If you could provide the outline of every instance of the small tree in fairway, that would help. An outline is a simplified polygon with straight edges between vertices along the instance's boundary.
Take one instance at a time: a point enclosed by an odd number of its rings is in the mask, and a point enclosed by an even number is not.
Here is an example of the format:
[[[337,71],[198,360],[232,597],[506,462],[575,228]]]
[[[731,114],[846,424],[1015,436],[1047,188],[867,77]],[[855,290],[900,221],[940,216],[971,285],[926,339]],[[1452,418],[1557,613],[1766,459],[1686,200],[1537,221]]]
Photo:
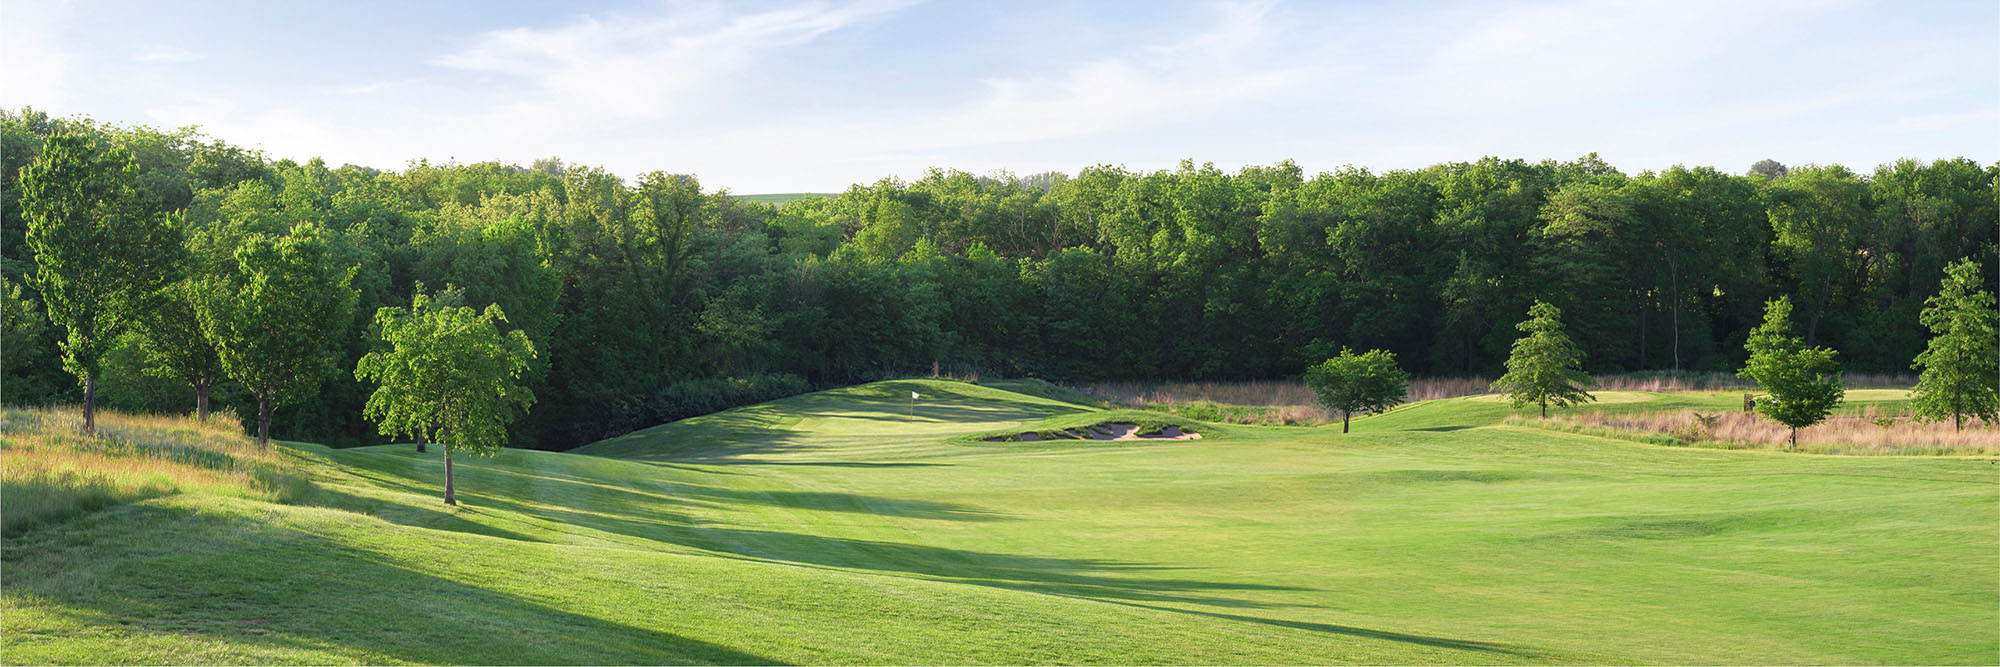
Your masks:
[[[1916,357],[1913,367],[1922,373],[1913,394],[1913,410],[1920,419],[1935,420],[1952,419],[1955,429],[1960,431],[1967,415],[1993,421],[2000,410],[2000,340],[1996,340],[1996,327],[2000,327],[2000,311],[1996,311],[1994,295],[1980,288],[1980,265],[1968,259],[1949,266],[1939,294],[1930,297],[1919,321],[1934,333],[1926,349]]]
[[[1750,334],[1746,347],[1751,356],[1739,376],[1755,381],[1768,396],[1756,400],[1756,411],[1791,428],[1790,447],[1796,448],[1798,429],[1818,423],[1844,398],[1844,388],[1839,378],[1833,350],[1819,347],[1806,348],[1800,338],[1792,334],[1790,318],[1792,308],[1789,298],[1781,297],[1767,303],[1765,321]]]
[[[1348,433],[1352,413],[1359,412],[1366,414],[1380,411],[1402,403],[1407,394],[1407,375],[1397,366],[1393,353],[1375,349],[1359,356],[1343,346],[1341,354],[1309,369],[1306,374],[1306,382],[1316,393],[1321,403],[1342,413],[1343,433]]]
[[[439,443],[444,449],[445,475],[444,503],[456,505],[452,455],[455,450],[480,455],[494,455],[507,442],[507,425],[534,402],[531,392],[519,382],[536,352],[525,334],[517,329],[503,334],[498,325],[507,321],[498,305],[490,305],[481,313],[467,307],[450,306],[418,291],[410,308],[390,307],[379,309],[374,319],[381,339],[390,349],[371,352],[358,361],[356,379],[378,382],[378,388],[370,397],[363,411],[385,435],[409,435]]]
[[[1506,364],[1507,372],[1493,384],[1493,390],[1509,395],[1515,408],[1539,404],[1542,417],[1546,418],[1549,405],[1564,407],[1594,400],[1586,388],[1595,383],[1581,368],[1582,352],[1562,329],[1560,309],[1539,300],[1531,306],[1528,318],[1516,327],[1527,334],[1515,341]]]

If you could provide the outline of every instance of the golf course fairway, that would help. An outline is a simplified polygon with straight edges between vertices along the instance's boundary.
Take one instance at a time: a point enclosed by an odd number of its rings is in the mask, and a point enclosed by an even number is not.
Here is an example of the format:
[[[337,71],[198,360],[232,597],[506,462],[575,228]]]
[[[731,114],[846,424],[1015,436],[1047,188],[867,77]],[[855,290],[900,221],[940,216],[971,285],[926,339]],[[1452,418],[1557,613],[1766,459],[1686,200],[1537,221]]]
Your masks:
[[[1499,423],[1513,411],[1503,402],[1459,398],[1411,405],[1340,427],[1205,425],[1156,414],[1100,410],[1029,393],[948,381],[909,379],[816,393],[654,427],[564,453],[509,450],[494,458],[455,457],[460,508],[441,505],[442,454],[400,445],[339,450],[301,442],[280,445],[315,487],[299,505],[185,492],[114,507],[7,539],[0,613],[0,662],[25,663],[1243,663],[1247,664],[1424,663],[1993,664],[2000,661],[2000,467],[1990,458],[1832,456],[1664,447]],[[1200,440],[986,442],[997,434],[1164,420],[1200,432]],[[1606,411],[1710,400],[1723,409],[1741,396],[1704,399],[1627,392]]]

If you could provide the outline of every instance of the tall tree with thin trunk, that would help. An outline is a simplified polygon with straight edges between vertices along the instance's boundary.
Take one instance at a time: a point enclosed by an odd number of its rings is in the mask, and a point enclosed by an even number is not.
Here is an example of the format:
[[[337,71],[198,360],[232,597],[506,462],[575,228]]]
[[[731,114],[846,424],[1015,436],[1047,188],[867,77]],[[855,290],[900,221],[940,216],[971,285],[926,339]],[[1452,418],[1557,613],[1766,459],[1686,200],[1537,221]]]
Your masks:
[[[34,254],[35,268],[30,281],[43,300],[49,320],[66,331],[60,345],[64,368],[78,377],[83,387],[83,431],[95,435],[95,401],[102,360],[139,310],[141,299],[172,279],[181,246],[176,232],[161,215],[145,210],[135,184],[138,170],[130,152],[106,146],[95,136],[64,132],[49,137],[40,156],[20,172],[20,202],[27,224],[25,243]]]
[[[196,300],[202,331],[215,343],[224,372],[247,388],[258,403],[258,444],[267,445],[273,408],[308,398],[335,369],[339,340],[350,324],[358,293],[350,285],[356,267],[340,265],[323,229],[303,223],[284,236],[249,234],[235,251],[233,267],[201,282],[204,298]]]
[[[374,320],[380,339],[388,347],[368,353],[357,363],[356,379],[379,383],[364,408],[364,415],[376,421],[383,435],[409,435],[433,440],[444,448],[445,480],[444,503],[456,505],[452,455],[455,451],[490,456],[507,443],[507,425],[534,403],[533,394],[520,383],[536,351],[523,331],[502,332],[499,326],[507,321],[502,310],[494,304],[479,313],[468,307],[447,305],[418,291],[410,308],[390,307],[379,309]]]
[[[215,382],[224,377],[221,359],[213,343],[202,329],[197,302],[207,296],[201,284],[194,280],[183,280],[166,286],[147,299],[134,324],[147,360],[146,374],[185,381],[196,390],[196,419],[205,423],[210,413],[210,394]]]
[[[1563,330],[1560,309],[1538,299],[1531,307],[1528,319],[1516,326],[1526,334],[1515,341],[1506,364],[1507,372],[1493,384],[1493,390],[1509,395],[1515,408],[1539,405],[1542,418],[1546,418],[1549,406],[1565,407],[1595,400],[1586,389],[1595,383],[1582,369],[1582,352]]]
[[[1951,419],[1959,431],[1968,415],[1992,422],[2000,411],[2000,337],[1996,337],[1996,329],[2000,329],[2000,314],[1993,294],[1981,289],[1980,265],[1967,259],[1948,267],[1939,294],[1928,298],[1920,322],[1934,333],[1926,350],[1917,355],[1913,368],[1920,371],[1920,379],[1913,393],[1913,412],[1921,419],[1936,420]]]
[[[1373,350],[1358,356],[1344,346],[1340,355],[1309,369],[1305,377],[1307,383],[1316,393],[1321,403],[1342,413],[1342,433],[1348,433],[1352,414],[1359,412],[1366,414],[1378,412],[1402,403],[1407,394],[1407,376],[1398,366],[1392,353],[1384,350]]]
[[[1756,382],[1765,395],[1755,400],[1756,411],[1790,428],[1790,447],[1796,449],[1798,429],[1819,423],[1844,399],[1844,392],[1833,350],[1821,347],[1808,347],[1794,334],[1791,320],[1792,304],[1787,296],[1767,302],[1765,321],[1752,332],[1746,344],[1750,357],[1738,375]]]

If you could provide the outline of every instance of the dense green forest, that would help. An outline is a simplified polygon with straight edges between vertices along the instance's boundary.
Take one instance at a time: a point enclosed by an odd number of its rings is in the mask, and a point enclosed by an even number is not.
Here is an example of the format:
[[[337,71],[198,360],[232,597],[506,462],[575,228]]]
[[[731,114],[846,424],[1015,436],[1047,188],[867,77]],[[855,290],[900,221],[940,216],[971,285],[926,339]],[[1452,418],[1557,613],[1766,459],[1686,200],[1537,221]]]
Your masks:
[[[1996,163],[1902,161],[1863,175],[1839,166],[1758,165],[1742,176],[1703,166],[1627,175],[1592,155],[1568,162],[1491,159],[1379,173],[1355,167],[1309,177],[1291,162],[1227,172],[1190,162],[1156,173],[1106,166],[1024,177],[933,170],[914,183],[891,179],[776,206],[704,190],[694,176],[655,172],[633,180],[548,158],[530,165],[413,163],[397,171],[271,158],[199,133],[106,124],[26,110],[0,112],[0,245],[4,245],[4,401],[15,404],[76,400],[80,389],[58,360],[57,338],[31,283],[18,176],[56,132],[89,132],[133,156],[140,208],[171,220],[187,246],[185,274],[218,271],[244,242],[310,235],[351,271],[355,302],[327,378],[308,399],[278,409],[275,436],[350,444],[379,441],[361,409],[371,389],[351,374],[376,337],[369,329],[377,307],[411,304],[413,290],[449,288],[468,305],[498,304],[540,352],[527,375],[535,399],[518,444],[563,449],[650,424],[823,386],[935,371],[1071,379],[1294,377],[1345,347],[1389,350],[1414,375],[1496,375],[1529,305],[1538,299],[1558,305],[1592,372],[1736,369],[1767,298],[1790,295],[1808,344],[1833,346],[1847,371],[1905,372],[1927,341],[1917,315],[1951,262],[1968,256],[1996,268]],[[135,327],[107,355],[98,396],[114,409],[186,412],[195,402],[189,382],[158,372],[158,352]],[[253,416],[243,390],[217,382],[216,401]]]

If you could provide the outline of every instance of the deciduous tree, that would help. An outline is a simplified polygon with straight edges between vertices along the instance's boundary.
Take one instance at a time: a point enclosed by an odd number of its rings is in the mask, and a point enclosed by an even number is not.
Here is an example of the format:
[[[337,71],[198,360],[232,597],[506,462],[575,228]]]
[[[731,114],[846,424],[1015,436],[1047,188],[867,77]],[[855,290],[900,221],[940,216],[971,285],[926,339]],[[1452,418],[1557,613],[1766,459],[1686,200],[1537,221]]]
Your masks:
[[[1746,347],[1750,354],[1748,362],[1738,375],[1756,382],[1766,395],[1756,400],[1756,411],[1789,427],[1791,446],[1796,449],[1798,429],[1819,423],[1844,397],[1844,388],[1839,378],[1833,350],[1821,347],[1807,347],[1794,333],[1790,319],[1792,307],[1789,297],[1781,297],[1767,303],[1765,321],[1750,334]]]
[[[205,295],[196,302],[203,332],[216,346],[224,371],[247,388],[258,403],[258,444],[268,444],[272,410],[278,405],[295,402],[311,395],[335,368],[340,339],[350,324],[357,294],[350,284],[356,268],[339,264],[324,229],[304,223],[282,237],[251,233],[235,251],[233,266],[201,282]]]
[[[148,375],[185,381],[196,390],[196,419],[205,422],[209,414],[210,392],[215,382],[224,376],[220,355],[202,327],[198,307],[199,301],[209,296],[199,280],[189,279],[170,284],[147,298],[134,324],[146,356]]]
[[[418,291],[409,309],[390,307],[378,309],[375,320],[381,341],[388,346],[363,356],[357,365],[355,378],[379,383],[363,410],[383,434],[415,436],[437,442],[445,449],[445,503],[456,505],[452,452],[492,455],[507,443],[507,425],[534,402],[532,393],[520,382],[536,352],[529,338],[520,330],[500,331],[507,318],[499,306],[490,304],[482,313],[468,307],[447,305]]]
[[[1993,294],[1981,289],[1980,265],[1968,259],[1947,267],[1945,279],[1938,294],[1928,299],[1920,322],[1934,333],[1926,350],[1918,354],[1912,367],[1922,373],[1913,395],[1913,411],[1919,418],[1934,420],[1952,419],[1955,429],[1962,429],[1964,418],[1971,415],[1992,422],[2000,411],[2000,339],[1996,339],[1996,327],[2000,327],[2000,316]]]
[[[1507,373],[1493,384],[1494,390],[1507,394],[1516,408],[1539,404],[1542,417],[1547,417],[1548,406],[1564,407],[1594,400],[1587,388],[1594,383],[1582,369],[1582,353],[1563,330],[1560,309],[1545,302],[1538,301],[1530,308],[1529,318],[1516,326],[1526,334],[1515,341],[1506,364]]]
[[[1339,356],[1327,360],[1307,371],[1305,379],[1323,405],[1342,412],[1343,434],[1348,432],[1352,414],[1359,412],[1365,414],[1378,412],[1402,403],[1407,394],[1407,376],[1397,364],[1392,353],[1382,350],[1372,350],[1358,356],[1344,346]]]
[[[77,376],[84,389],[83,431],[94,435],[96,392],[102,359],[138,311],[140,299],[171,279],[181,245],[175,231],[162,216],[144,209],[136,183],[138,168],[129,152],[105,145],[94,135],[64,132],[49,137],[40,156],[21,171],[20,200],[27,221],[26,244],[33,250],[36,269],[30,281],[44,302],[49,320],[66,331],[59,344],[65,369]]]

